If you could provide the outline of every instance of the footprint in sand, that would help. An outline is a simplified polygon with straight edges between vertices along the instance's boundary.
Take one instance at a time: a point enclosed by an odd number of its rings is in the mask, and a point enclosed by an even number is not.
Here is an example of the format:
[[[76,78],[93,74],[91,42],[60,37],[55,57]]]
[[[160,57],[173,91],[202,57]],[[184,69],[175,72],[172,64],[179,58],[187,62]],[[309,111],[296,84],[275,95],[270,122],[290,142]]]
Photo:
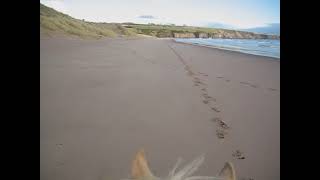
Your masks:
[[[219,123],[218,121],[220,127],[224,129],[229,129],[230,128],[225,122],[220,119]]]
[[[277,91],[277,89],[272,88],[268,88],[268,90],[273,91]]]
[[[258,88],[258,85],[255,85],[248,82],[240,82],[240,84],[248,85],[254,88]]]
[[[194,83],[200,85],[200,84],[205,86],[207,84],[204,83],[199,80],[194,80]]]
[[[227,80],[224,81],[229,82],[231,81],[227,79]]]
[[[212,118],[211,121],[216,122],[217,122],[221,119],[218,117],[214,117],[216,118]]]
[[[204,105],[205,104],[208,104],[210,102],[207,100],[203,100]]]
[[[221,112],[218,108],[214,107],[210,107],[211,109],[212,110],[216,112]]]
[[[187,65],[186,64],[184,69],[187,71],[188,71],[192,72],[190,67]]]
[[[195,79],[193,81],[195,86],[199,86],[201,83],[199,80]]]
[[[188,71],[187,74],[189,76],[193,76],[194,74],[190,71]]]
[[[240,84],[250,85],[250,83],[246,82],[240,82]]]
[[[231,155],[235,158],[240,159],[245,159],[245,156],[242,154],[244,153],[239,150],[237,150]]]
[[[194,77],[194,81],[196,81],[200,82],[200,79],[198,77]]]
[[[221,121],[220,120],[219,125],[220,127],[224,129],[229,129],[230,128],[225,122]]]
[[[56,147],[59,148],[63,148],[63,144],[59,143],[61,144],[56,144]]]
[[[258,88],[260,86],[246,82],[241,81],[240,84],[242,84],[250,86],[254,88]]]
[[[204,73],[198,72],[199,74],[204,76],[208,76],[208,75]]]
[[[216,102],[216,99],[210,96],[206,93],[203,93],[202,95],[205,99],[209,101],[213,101]]]
[[[202,95],[206,100],[208,98],[208,94],[206,93],[202,93]]]
[[[217,122],[220,128],[225,129],[230,129],[230,128],[221,118],[217,117],[212,119],[213,122]]]
[[[216,132],[217,137],[220,139],[224,139],[227,134],[227,132],[223,130],[219,129],[217,129]]]
[[[197,77],[192,78],[194,79],[194,82],[200,83],[204,83],[201,81],[202,80]]]
[[[226,130],[230,128],[227,124],[222,121],[221,118],[217,117],[216,117],[212,119],[212,121],[218,123],[218,129],[216,130],[216,134],[219,139],[224,139],[227,134],[228,134]]]
[[[221,79],[225,77],[219,76],[217,77],[215,77]]]

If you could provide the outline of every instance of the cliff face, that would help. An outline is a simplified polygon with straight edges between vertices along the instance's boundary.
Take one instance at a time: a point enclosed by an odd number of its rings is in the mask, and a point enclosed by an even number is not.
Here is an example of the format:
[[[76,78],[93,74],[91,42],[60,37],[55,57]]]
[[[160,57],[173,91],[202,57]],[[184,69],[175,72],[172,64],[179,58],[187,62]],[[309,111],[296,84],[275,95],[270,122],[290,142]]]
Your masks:
[[[214,38],[237,39],[280,39],[280,36],[274,35],[258,34],[251,32],[222,29],[207,28],[199,27],[180,26],[164,25],[156,25],[134,24],[124,24],[124,27],[130,29],[134,29],[138,34],[142,34],[159,37],[160,38],[165,38],[169,37],[174,38]]]
[[[195,38],[196,37],[194,33],[173,33],[173,37],[178,38]]]
[[[228,30],[230,31],[218,30],[217,32],[213,33],[196,32],[194,33],[173,33],[173,36],[171,37],[178,38],[216,38],[235,39],[280,39],[280,37],[275,35],[256,34],[254,33],[248,32],[234,31]]]
[[[198,38],[208,38],[209,36],[209,34],[207,33],[199,33]]]

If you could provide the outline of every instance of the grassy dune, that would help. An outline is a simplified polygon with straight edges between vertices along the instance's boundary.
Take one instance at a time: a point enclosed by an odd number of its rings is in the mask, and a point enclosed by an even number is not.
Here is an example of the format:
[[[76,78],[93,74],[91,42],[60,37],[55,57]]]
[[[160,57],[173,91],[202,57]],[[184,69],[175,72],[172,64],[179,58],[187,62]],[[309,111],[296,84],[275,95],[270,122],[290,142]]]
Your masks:
[[[98,38],[105,37],[128,36],[135,36],[136,34],[133,29],[129,29],[125,28],[120,24],[106,23],[100,23],[86,22],[86,21],[73,18],[70,16],[59,12],[55,10],[44,5],[40,4],[40,28],[44,31],[48,33],[53,33],[53,32],[66,34],[73,35],[81,37],[85,37]]]

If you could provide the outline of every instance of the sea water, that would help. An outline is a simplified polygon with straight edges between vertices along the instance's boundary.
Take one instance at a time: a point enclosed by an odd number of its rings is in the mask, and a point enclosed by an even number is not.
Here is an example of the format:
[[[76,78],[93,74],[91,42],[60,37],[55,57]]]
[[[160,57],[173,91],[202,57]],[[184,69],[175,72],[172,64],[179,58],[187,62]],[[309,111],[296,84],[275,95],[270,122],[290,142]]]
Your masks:
[[[176,38],[175,41],[180,42],[209,46],[216,48],[234,51],[262,56],[264,56],[276,58],[280,60],[280,40],[262,39],[223,39],[201,38]]]

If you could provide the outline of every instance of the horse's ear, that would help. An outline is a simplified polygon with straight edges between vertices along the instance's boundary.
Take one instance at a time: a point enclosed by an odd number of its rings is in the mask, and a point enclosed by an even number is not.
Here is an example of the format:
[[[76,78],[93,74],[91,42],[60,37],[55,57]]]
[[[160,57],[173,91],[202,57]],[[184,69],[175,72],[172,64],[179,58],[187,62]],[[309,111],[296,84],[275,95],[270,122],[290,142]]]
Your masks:
[[[227,162],[221,171],[219,175],[220,176],[225,178],[225,180],[236,180],[236,176],[233,164],[231,162]]]
[[[143,149],[140,149],[135,156],[135,157],[132,163],[131,174],[132,178],[135,179],[147,179],[153,177],[153,176],[149,168],[147,161],[145,157],[145,153]]]

